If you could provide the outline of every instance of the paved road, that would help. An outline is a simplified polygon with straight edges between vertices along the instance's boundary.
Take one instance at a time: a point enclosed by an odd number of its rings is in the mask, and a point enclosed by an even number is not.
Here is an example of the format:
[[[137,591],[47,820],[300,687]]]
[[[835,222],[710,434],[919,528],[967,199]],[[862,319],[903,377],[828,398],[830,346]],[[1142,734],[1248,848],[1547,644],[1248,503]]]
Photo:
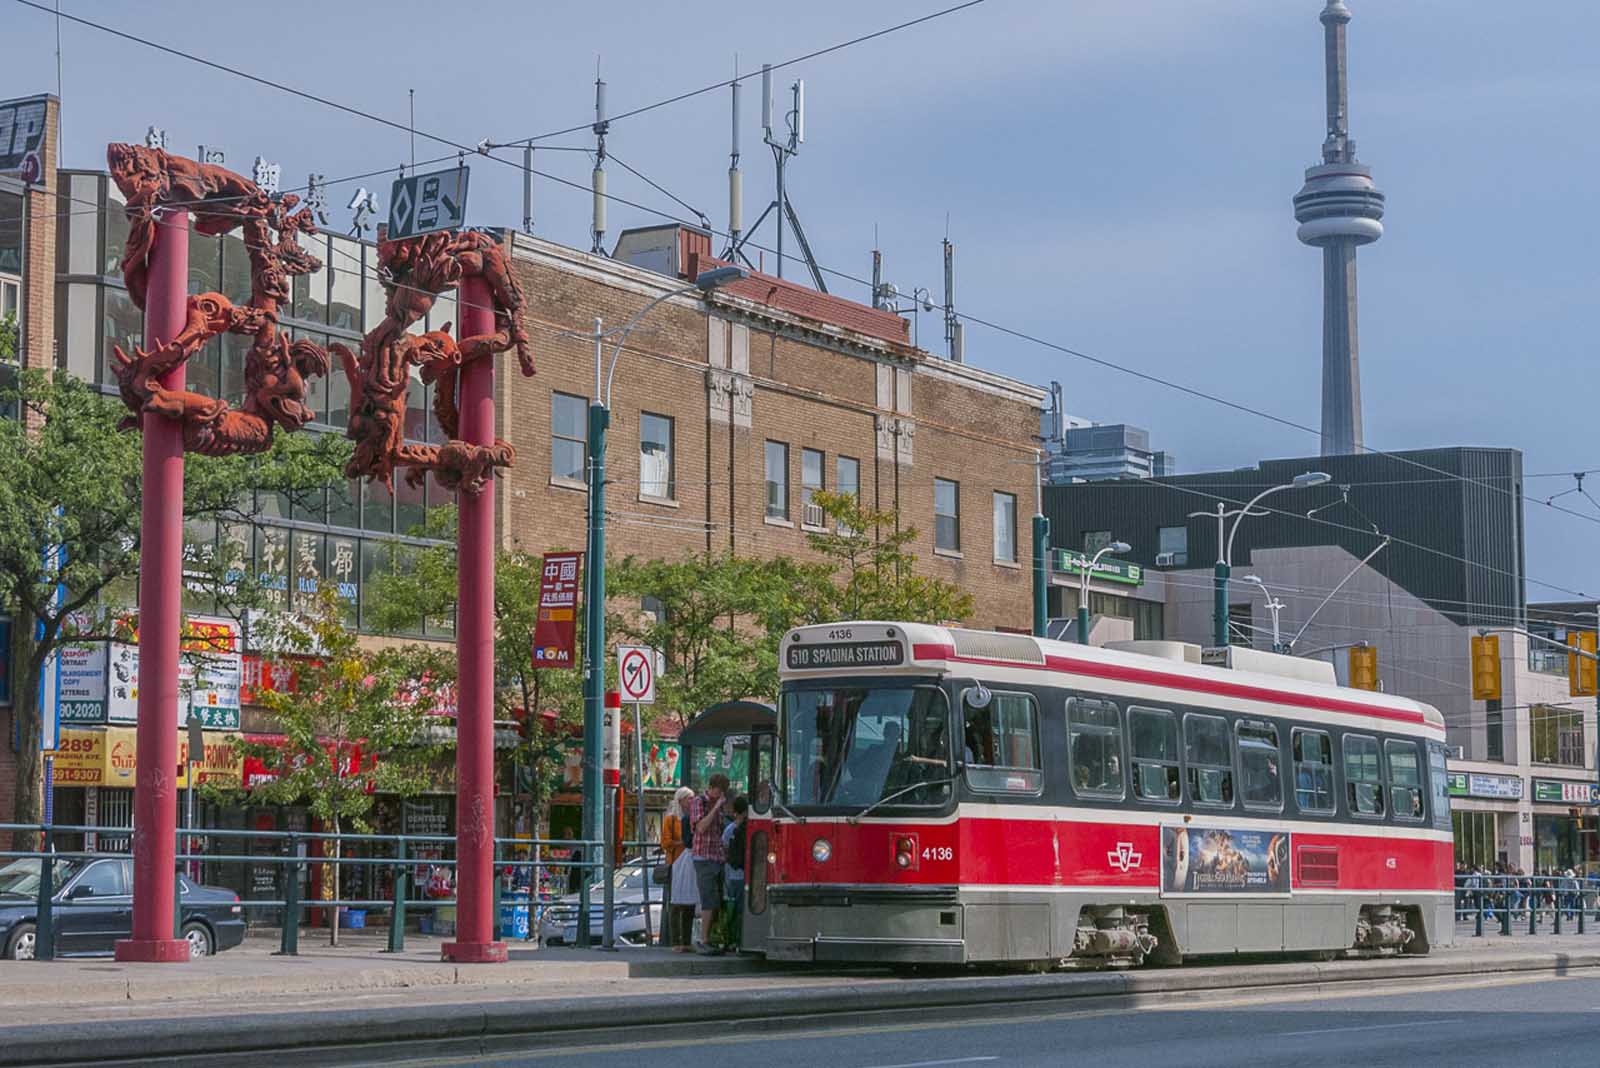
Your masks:
[[[1591,1068],[1600,1062],[1600,978],[1588,971],[1569,978],[1549,975],[1459,983],[1413,983],[1378,992],[1259,992],[1251,996],[1148,1007],[1020,1015],[1007,1019],[953,1019],[886,1026],[863,1023],[816,1030],[740,1034],[729,1025],[708,1025],[703,1039],[560,1048],[465,1057],[384,1059],[384,1068],[443,1068],[469,1064],[505,1068],[608,1068],[625,1063],[647,1064],[652,1068],[706,1068],[707,1064],[757,1064],[765,1068],[1012,1068],[1072,1065],[1125,1068],[1358,1065],[1362,1068],[1465,1068],[1527,1064],[1547,1068]]]

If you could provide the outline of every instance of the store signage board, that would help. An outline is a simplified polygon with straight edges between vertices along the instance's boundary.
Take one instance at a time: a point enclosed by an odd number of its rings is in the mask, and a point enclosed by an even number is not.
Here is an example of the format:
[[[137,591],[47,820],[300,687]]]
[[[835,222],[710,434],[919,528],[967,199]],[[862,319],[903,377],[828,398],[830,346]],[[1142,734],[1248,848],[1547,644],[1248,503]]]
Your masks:
[[[0,172],[18,173],[24,181],[32,183],[42,180],[42,154],[47,131],[48,96],[40,96],[0,102]]]
[[[386,237],[392,241],[434,231],[458,229],[464,225],[469,169],[463,165],[445,170],[399,178],[392,185]]]
[[[576,663],[576,611],[582,574],[583,553],[579,552],[545,554],[542,561],[540,594],[532,648],[532,663],[534,668],[573,668]]]
[[[1600,784],[1535,778],[1533,782],[1533,800],[1537,802],[1584,806],[1600,805]]]
[[[1135,563],[1107,558],[1103,558],[1094,566],[1092,579],[1135,586],[1144,584],[1143,566]],[[1058,574],[1081,575],[1088,569],[1092,559],[1085,554],[1068,550],[1056,550],[1054,558],[1054,569]]]
[[[1524,782],[1520,776],[1457,771],[1449,773],[1447,780],[1450,796],[1511,800],[1521,799],[1524,795]]]
[[[641,646],[618,646],[619,689],[623,703],[655,703],[656,668],[657,656],[655,650]]]
[[[107,704],[106,667],[108,656],[106,642],[96,642],[91,644],[62,646],[57,655],[57,686],[55,693],[59,700],[60,721],[64,726],[106,722]]]

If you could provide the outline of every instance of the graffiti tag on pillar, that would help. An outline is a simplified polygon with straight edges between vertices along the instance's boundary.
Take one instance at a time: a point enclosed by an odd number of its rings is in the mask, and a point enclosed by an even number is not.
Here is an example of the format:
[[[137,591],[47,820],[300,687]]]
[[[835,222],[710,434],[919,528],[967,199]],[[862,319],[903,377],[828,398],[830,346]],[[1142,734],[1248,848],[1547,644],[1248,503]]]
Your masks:
[[[151,350],[113,348],[113,371],[130,414],[123,422],[124,429],[137,428],[144,412],[182,422],[185,450],[210,455],[254,453],[269,449],[275,430],[299,431],[314,415],[305,403],[309,380],[329,372],[327,350],[307,339],[291,340],[279,327],[279,306],[290,297],[290,278],[315,272],[323,265],[300,246],[299,236],[317,233],[310,210],[294,211],[299,199],[291,193],[276,197],[233,171],[167,154],[163,149],[116,143],[107,148],[111,176],[125,196],[130,229],[121,269],[131,298],[143,310],[147,299],[149,260],[163,209],[178,205],[193,214],[195,232],[216,237],[240,228],[252,270],[249,303],[237,306],[221,293],[211,292],[188,296],[184,329]],[[200,351],[210,339],[226,332],[254,338],[245,360],[245,398],[237,410],[221,399],[162,386],[161,379]]]

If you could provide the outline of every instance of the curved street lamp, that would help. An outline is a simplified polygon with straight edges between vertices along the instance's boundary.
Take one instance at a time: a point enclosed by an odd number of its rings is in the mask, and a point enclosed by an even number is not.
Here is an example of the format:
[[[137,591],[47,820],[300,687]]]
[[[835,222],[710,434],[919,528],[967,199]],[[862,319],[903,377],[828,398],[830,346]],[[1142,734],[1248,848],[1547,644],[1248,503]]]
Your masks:
[[[1229,645],[1228,622],[1228,579],[1231,572],[1231,553],[1240,520],[1247,515],[1266,515],[1267,511],[1251,512],[1255,505],[1267,496],[1284,490],[1314,487],[1331,481],[1331,477],[1327,472],[1311,471],[1297,475],[1289,482],[1271,487],[1258,494],[1240,509],[1228,512],[1225,502],[1218,502],[1215,512],[1202,512],[1190,513],[1190,518],[1201,517],[1217,519],[1219,556],[1214,571],[1214,645],[1224,648]],[[1227,530],[1226,519],[1235,518],[1232,528]]]
[[[1281,651],[1279,619],[1281,610],[1287,606],[1275,597],[1265,583],[1259,576],[1252,574],[1243,577],[1245,581],[1253,583],[1260,587],[1266,599],[1266,607],[1271,615],[1272,623],[1272,652],[1277,653]]]
[[[1131,551],[1131,547],[1127,542],[1115,541],[1100,549],[1092,558],[1087,560],[1080,576],[1080,594],[1077,615],[1077,636],[1080,644],[1089,644],[1089,614],[1087,602],[1091,577],[1101,558],[1109,552],[1124,553]]]

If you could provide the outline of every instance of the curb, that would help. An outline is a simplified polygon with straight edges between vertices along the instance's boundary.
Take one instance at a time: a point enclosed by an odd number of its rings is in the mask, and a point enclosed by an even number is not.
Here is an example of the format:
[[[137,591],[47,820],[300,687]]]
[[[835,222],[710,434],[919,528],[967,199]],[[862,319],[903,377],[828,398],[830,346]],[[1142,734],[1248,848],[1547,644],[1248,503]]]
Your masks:
[[[626,1032],[631,1039],[643,1039],[642,1028],[663,1029],[710,1022],[753,1021],[936,1010],[950,1007],[1021,1006],[1095,998],[1269,988],[1340,987],[1353,982],[1600,968],[1599,948],[1595,951],[1509,954],[1473,958],[1427,957],[1324,963],[1294,963],[1151,971],[970,977],[841,984],[818,988],[698,993],[694,999],[658,994],[499,1001],[479,1006],[435,1005],[252,1015],[241,1021],[220,1017],[84,1022],[67,1031],[56,1025],[31,1025],[0,1030],[0,1066],[138,1063],[158,1058],[232,1055],[228,1063],[245,1064],[252,1053],[264,1060],[281,1058],[285,1052],[404,1043],[503,1042],[517,1036],[543,1036],[553,1044],[606,1032]]]

